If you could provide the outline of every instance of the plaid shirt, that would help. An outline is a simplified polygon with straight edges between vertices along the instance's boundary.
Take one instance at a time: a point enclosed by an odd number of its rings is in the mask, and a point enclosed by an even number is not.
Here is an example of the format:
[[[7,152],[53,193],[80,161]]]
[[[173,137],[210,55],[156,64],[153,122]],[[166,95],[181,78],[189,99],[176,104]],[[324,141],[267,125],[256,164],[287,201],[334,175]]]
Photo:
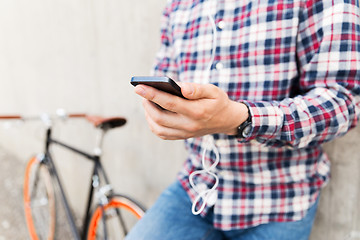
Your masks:
[[[218,199],[213,207],[207,206],[202,214],[205,215],[212,207],[214,212],[214,227],[225,230],[242,229],[274,221],[282,222],[300,220],[315,201],[321,189],[329,179],[330,165],[328,158],[322,151],[321,144],[344,134],[351,128],[355,126],[359,117],[360,73],[360,13],[358,0],[243,0],[173,0],[168,2],[164,12],[161,33],[161,48],[157,55],[154,71],[154,75],[168,75],[179,81],[190,82],[211,83],[219,87],[227,93],[230,99],[247,103],[252,117],[252,132],[245,140],[222,134],[213,134],[212,138],[220,154],[220,162],[215,171],[220,180],[217,192]],[[201,159],[205,143],[204,138],[192,138],[185,141],[189,156],[178,178],[193,201],[198,194],[190,187],[188,177],[191,172],[202,168]],[[211,23],[207,16],[208,12],[212,15],[217,27],[217,45],[215,49],[215,58],[209,73],[207,66],[211,60],[213,37]],[[195,181],[209,188],[214,184],[214,179],[204,174],[196,177]],[[209,166],[214,160],[214,151],[208,151],[205,156]]]

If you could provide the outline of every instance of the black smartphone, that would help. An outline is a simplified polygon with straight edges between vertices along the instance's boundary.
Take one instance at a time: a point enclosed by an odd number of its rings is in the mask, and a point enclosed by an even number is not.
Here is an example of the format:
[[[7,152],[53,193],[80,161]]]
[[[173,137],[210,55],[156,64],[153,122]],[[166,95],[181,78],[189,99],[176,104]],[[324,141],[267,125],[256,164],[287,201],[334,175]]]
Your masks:
[[[182,95],[180,86],[174,82],[171,78],[167,77],[163,77],[143,76],[133,76],[130,83],[134,86],[139,85],[137,84],[142,84],[150,86],[162,91],[178,96],[185,99],[186,98]]]

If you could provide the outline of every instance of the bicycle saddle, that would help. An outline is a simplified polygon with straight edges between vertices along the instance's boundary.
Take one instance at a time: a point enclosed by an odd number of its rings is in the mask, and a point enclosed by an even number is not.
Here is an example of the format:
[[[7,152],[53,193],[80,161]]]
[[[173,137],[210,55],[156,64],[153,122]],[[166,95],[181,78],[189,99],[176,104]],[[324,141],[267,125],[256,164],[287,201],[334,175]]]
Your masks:
[[[113,129],[114,128],[123,126],[126,122],[126,119],[121,117],[114,117],[106,118],[99,116],[86,116],[86,119],[90,122],[97,128],[99,128],[103,130]]]

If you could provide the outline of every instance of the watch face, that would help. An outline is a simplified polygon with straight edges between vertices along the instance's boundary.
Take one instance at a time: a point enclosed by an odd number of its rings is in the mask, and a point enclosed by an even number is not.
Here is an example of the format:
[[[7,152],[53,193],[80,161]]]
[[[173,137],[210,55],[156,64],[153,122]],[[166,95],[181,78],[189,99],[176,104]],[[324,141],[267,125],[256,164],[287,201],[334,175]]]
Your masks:
[[[251,124],[250,124],[246,126],[243,130],[242,134],[244,138],[248,137],[250,133],[251,129]]]

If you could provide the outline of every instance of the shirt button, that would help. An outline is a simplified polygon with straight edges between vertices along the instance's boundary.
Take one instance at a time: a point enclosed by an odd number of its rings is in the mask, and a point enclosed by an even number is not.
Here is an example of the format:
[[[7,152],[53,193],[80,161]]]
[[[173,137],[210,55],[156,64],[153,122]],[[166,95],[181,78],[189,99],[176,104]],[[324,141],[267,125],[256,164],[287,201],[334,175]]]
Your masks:
[[[217,64],[216,62],[215,68],[218,70],[220,70],[224,68],[224,66],[222,62],[218,62]]]
[[[223,29],[224,29],[226,24],[225,23],[225,22],[221,20],[221,21],[218,22],[217,27],[222,30]]]

